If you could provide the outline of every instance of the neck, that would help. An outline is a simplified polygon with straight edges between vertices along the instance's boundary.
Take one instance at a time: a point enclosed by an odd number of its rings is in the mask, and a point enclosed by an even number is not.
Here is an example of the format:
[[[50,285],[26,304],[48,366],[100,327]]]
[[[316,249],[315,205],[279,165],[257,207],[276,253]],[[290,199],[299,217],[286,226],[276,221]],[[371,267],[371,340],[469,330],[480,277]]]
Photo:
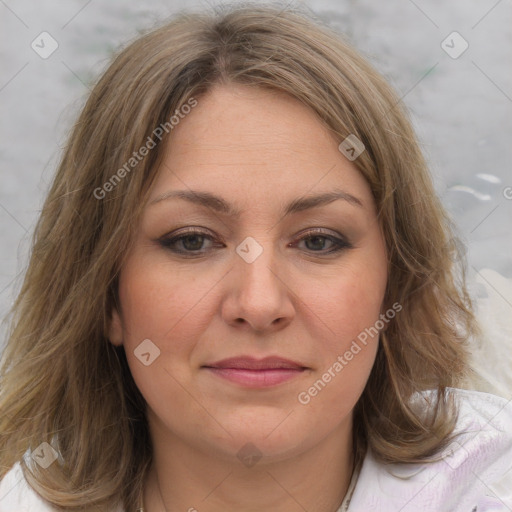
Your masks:
[[[252,466],[249,458],[244,465],[238,458],[202,450],[168,437],[167,442],[155,445],[153,465],[147,475],[144,493],[145,512],[173,512],[177,511],[200,512],[224,512],[228,510],[243,510],[249,512],[268,510],[275,512],[294,512],[301,509],[319,512],[337,512],[347,492],[353,470],[353,453],[351,436],[342,430],[331,433],[319,443],[304,450],[299,450],[292,456],[263,457]]]

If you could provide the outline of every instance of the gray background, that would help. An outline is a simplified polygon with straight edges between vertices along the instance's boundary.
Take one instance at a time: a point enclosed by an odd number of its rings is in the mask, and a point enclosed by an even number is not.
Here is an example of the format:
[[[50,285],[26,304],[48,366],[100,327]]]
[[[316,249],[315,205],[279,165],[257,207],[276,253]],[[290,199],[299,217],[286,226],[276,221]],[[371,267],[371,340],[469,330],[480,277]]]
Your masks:
[[[467,245],[471,292],[477,303],[479,317],[485,332],[484,339],[474,341],[474,363],[480,374],[474,386],[512,397],[512,190],[511,151],[512,117],[512,6],[510,0],[389,0],[385,2],[365,0],[318,0],[293,3],[304,5],[351,39],[354,44],[391,82],[409,109],[433,174],[437,191],[458,225],[459,233]],[[26,266],[31,234],[67,134],[89,91],[89,83],[107,66],[112,50],[183,8],[217,5],[222,2],[194,2],[155,0],[78,0],[58,1],[0,0],[1,67],[0,72],[0,241],[0,317],[6,314],[20,285],[23,271]],[[60,46],[49,58],[43,60],[30,46],[43,31],[50,33]],[[455,51],[462,47],[449,33],[459,32],[469,46],[458,58],[452,58],[441,48],[444,39]],[[4,328],[0,333],[0,348],[5,335]]]

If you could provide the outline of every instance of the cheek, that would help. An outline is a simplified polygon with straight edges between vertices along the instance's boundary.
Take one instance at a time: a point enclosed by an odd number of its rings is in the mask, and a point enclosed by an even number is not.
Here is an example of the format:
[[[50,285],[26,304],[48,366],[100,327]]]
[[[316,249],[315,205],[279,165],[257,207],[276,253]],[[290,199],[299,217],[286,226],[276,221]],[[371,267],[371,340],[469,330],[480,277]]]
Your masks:
[[[314,422],[314,417],[323,417],[326,421],[325,429],[347,418],[363,391],[374,363],[379,341],[378,331],[376,324],[379,318],[386,280],[384,275],[369,272],[363,277],[359,271],[352,274],[346,273],[344,279],[339,279],[322,294],[318,293],[310,304],[315,304],[314,313],[320,319],[315,322],[324,329],[328,327],[329,336],[317,347],[320,364],[314,374],[297,396],[297,400],[309,421]],[[330,415],[328,422],[326,414]]]
[[[201,301],[208,289],[207,283],[194,282],[189,276],[180,275],[176,272],[171,273],[168,266],[159,262],[146,263],[143,258],[133,258],[126,263],[121,273],[119,281],[119,297],[122,305],[123,343],[132,375],[140,391],[151,406],[157,406],[164,393],[169,398],[180,396],[180,386],[176,383],[187,380],[188,376],[183,373],[184,366],[194,348],[194,340],[198,339],[207,315],[205,309],[206,303]],[[150,353],[146,366],[141,354]],[[147,347],[142,351],[141,346]]]
[[[189,273],[182,275],[178,272],[172,271],[164,264],[152,262],[145,265],[143,261],[133,261],[126,265],[120,277],[119,291],[120,299],[123,309],[123,320],[125,332],[124,344],[132,345],[146,338],[162,341],[170,336],[178,340],[183,337],[173,335],[173,332],[182,331],[187,328],[199,329],[201,325],[202,311],[204,307],[204,298],[211,286],[207,279],[196,280]],[[194,314],[194,322],[190,322],[190,313]]]
[[[197,341],[201,339],[210,324],[215,313],[212,290],[219,277],[211,272],[198,273],[196,269],[178,271],[167,263],[154,258],[137,255],[125,263],[119,282],[119,297],[122,305],[123,329],[123,343],[132,375],[140,391],[150,403],[162,396],[162,384],[173,397],[180,396],[180,387],[178,382],[189,382],[190,378],[189,369],[197,349]],[[142,346],[147,346],[158,356],[146,367],[139,357]],[[152,344],[141,345],[144,340],[150,340]]]
[[[378,344],[375,342],[366,346],[359,344],[358,349],[342,351],[330,358],[321,371],[305,386],[299,390],[296,399],[298,411],[302,411],[302,418],[316,428],[323,430],[327,433],[333,426],[340,425],[351,418],[351,412],[362,394],[374,363]],[[323,420],[318,426],[318,418]],[[350,361],[346,356],[350,353]]]
[[[308,289],[312,291],[304,297],[304,301],[315,314],[319,325],[323,325],[331,342],[328,350],[341,350],[361,333],[374,326],[379,318],[386,284],[385,274],[370,271],[366,269],[354,268],[341,271],[337,278],[324,283],[321,287],[302,287],[303,291]]]

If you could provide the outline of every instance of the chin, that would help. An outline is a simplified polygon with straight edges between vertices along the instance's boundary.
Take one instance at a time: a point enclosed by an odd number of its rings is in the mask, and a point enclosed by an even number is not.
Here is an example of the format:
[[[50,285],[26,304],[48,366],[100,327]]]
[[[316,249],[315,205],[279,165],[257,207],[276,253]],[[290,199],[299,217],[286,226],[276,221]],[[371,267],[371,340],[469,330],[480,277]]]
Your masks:
[[[252,421],[249,425],[242,423],[222,423],[231,436],[227,434],[221,439],[210,440],[228,457],[239,457],[264,456],[266,462],[277,462],[304,451],[309,445],[313,446],[315,442],[314,430],[309,432],[310,425],[300,425],[292,421],[293,413],[287,418],[289,412],[283,411],[281,413],[272,417],[268,417],[263,421]]]

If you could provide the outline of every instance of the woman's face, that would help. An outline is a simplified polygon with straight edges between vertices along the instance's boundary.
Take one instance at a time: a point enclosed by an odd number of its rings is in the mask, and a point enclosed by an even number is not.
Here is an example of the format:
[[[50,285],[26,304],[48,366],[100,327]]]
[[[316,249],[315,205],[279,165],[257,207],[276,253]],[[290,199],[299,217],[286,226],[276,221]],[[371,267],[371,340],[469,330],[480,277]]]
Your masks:
[[[285,94],[244,86],[216,86],[175,126],[133,246],[119,277],[120,310],[114,312],[109,335],[113,344],[123,344],[133,377],[148,405],[148,419],[154,440],[183,443],[227,459],[254,449],[274,460],[300,454],[329,437],[348,439],[351,434],[352,410],[363,390],[376,356],[378,336],[367,336],[366,344],[356,340],[379,320],[387,279],[387,255],[369,186],[351,162],[338,150],[338,142],[306,106]]]

